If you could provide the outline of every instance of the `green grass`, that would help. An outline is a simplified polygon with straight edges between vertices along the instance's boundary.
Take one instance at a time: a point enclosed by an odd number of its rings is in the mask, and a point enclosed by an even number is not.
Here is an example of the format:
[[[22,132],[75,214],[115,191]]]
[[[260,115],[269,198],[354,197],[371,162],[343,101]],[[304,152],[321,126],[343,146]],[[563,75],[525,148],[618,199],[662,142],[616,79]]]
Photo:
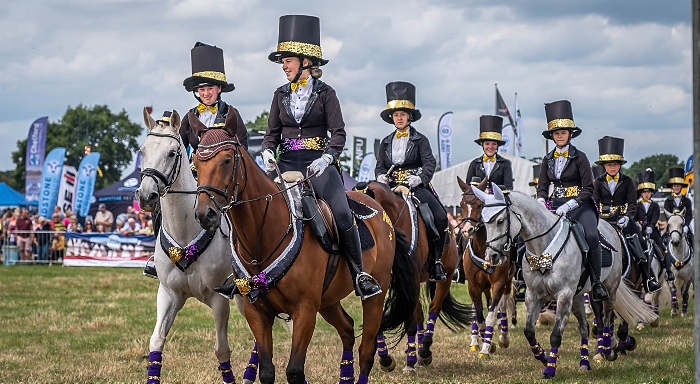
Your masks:
[[[0,383],[145,383],[149,339],[155,323],[155,302],[157,282],[143,277],[139,269],[103,268],[66,268],[55,266],[17,266],[0,268]],[[662,312],[661,327],[630,331],[638,340],[639,348],[614,362],[592,363],[594,369],[584,376],[578,373],[578,335],[573,318],[568,323],[560,353],[556,383],[689,383],[693,381],[693,318],[670,318],[668,308]],[[523,308],[519,306],[520,324],[511,331],[511,348],[497,350],[490,360],[480,359],[468,349],[469,335],[467,330],[451,334],[441,323],[437,324],[433,365],[419,368],[417,376],[407,376],[401,373],[404,343],[391,352],[399,362],[396,372],[382,373],[377,362],[370,378],[371,383],[529,383],[540,381],[542,365],[534,360],[522,332]],[[196,300],[189,300],[177,317],[165,346],[162,379],[165,383],[210,383],[221,382],[213,352],[214,328],[210,309]],[[310,383],[337,383],[341,347],[336,331],[319,318],[307,359],[306,374]],[[229,336],[232,352],[232,364],[238,383],[248,360],[252,339],[244,319],[235,311],[229,322]],[[282,327],[275,325],[275,361],[278,382],[284,382],[291,337]],[[354,319],[359,319],[360,307],[358,298],[350,297],[343,302]],[[538,327],[538,339],[544,345],[548,344],[549,327]],[[454,295],[462,302],[468,302],[465,286],[455,286]]]

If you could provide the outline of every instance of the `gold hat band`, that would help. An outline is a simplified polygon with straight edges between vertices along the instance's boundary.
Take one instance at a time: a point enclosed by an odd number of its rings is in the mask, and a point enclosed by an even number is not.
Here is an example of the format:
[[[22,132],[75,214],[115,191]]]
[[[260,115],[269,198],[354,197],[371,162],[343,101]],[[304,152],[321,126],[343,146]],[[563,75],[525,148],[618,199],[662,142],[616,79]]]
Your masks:
[[[208,78],[222,82],[226,83],[226,77],[224,73],[216,71],[203,71],[201,72],[197,72],[192,74],[192,77],[199,77]]]
[[[170,122],[171,118],[168,116],[164,116],[160,118],[159,121],[168,122]]]
[[[644,182],[646,183],[640,183],[638,186],[638,190],[649,189],[655,190],[656,188],[654,183],[648,182]]]
[[[485,140],[502,141],[502,135],[501,133],[493,132],[482,132],[478,135],[480,140]]]
[[[535,184],[538,184],[539,180],[538,176],[537,178],[536,176],[533,180],[534,185]]]
[[[668,184],[686,184],[686,183],[684,178],[676,177],[674,178],[670,178],[668,182]]]
[[[616,154],[605,154],[599,156],[599,162],[605,162],[620,161],[624,161],[624,159],[622,155]]]
[[[397,109],[401,108],[410,109],[415,109],[414,105],[411,101],[407,100],[392,100],[388,102],[387,103],[386,109]]]
[[[548,122],[548,130],[551,130],[559,128],[576,128],[575,125],[574,121],[570,119],[555,119],[553,120]]]
[[[278,52],[283,51],[296,53],[302,55],[322,59],[322,51],[320,46],[318,45],[300,42],[289,41],[287,42],[282,42],[278,44],[277,49]]]

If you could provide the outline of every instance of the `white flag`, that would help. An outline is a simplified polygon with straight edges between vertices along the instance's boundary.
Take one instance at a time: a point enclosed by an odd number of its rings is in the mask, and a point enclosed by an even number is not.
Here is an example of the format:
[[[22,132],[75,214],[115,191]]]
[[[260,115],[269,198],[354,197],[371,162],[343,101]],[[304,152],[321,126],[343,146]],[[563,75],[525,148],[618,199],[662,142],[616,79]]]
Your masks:
[[[440,168],[445,169],[451,167],[451,146],[452,120],[453,112],[446,112],[441,117],[438,124],[438,136],[439,154]]]
[[[69,210],[74,211],[74,206],[77,172],[76,167],[64,165],[62,170],[62,174],[60,184],[57,205],[60,206],[63,212]]]
[[[515,137],[514,156],[520,156],[522,152],[523,143],[522,145],[523,131],[522,119],[517,96],[517,92],[515,95],[515,113],[516,117],[515,122]]]
[[[365,182],[370,180],[374,178],[374,172],[376,165],[376,159],[374,153],[367,153],[362,159],[359,169],[358,175],[356,179],[359,182]]]
[[[502,128],[502,139],[504,142],[504,144],[498,148],[498,152],[502,154],[510,154],[510,150],[511,142],[513,134],[513,129],[512,125],[508,124]]]

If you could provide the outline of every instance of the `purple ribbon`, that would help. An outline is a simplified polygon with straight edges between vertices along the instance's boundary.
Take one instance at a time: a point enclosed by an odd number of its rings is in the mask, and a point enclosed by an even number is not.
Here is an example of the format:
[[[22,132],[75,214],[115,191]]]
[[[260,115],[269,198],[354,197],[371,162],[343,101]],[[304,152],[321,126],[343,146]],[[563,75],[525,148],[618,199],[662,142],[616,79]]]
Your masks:
[[[185,258],[190,261],[195,262],[198,258],[198,249],[196,244],[191,244],[187,246],[186,246],[184,250],[185,250]]]
[[[267,272],[263,271],[258,274],[251,277],[252,286],[256,289],[265,292],[269,290],[266,273]]]

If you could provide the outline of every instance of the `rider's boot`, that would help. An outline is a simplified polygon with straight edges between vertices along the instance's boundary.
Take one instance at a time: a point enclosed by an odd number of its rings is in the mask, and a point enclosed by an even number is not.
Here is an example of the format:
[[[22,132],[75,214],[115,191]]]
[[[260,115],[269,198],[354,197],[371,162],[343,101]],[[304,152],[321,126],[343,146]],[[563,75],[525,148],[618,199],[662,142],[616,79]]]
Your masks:
[[[158,201],[151,215],[154,227],[154,235],[158,236],[161,227],[162,221],[162,216],[161,212],[160,201]],[[145,267],[144,266],[143,274],[147,277],[158,279],[157,272],[154,264],[152,265],[147,263]]]
[[[356,294],[364,300],[382,292],[382,291],[375,279],[370,275],[363,271],[361,244],[357,225],[353,224],[349,229],[343,231],[339,231],[340,243],[341,247],[345,254],[354,284]]]
[[[223,285],[215,286],[214,291],[218,293],[222,296],[231,300],[235,294],[239,294],[238,288],[235,282],[234,275],[232,274],[228,276]]]
[[[651,242],[652,245],[659,259],[661,266],[666,269],[666,279],[669,283],[675,280],[675,275],[672,273],[670,259],[667,255],[667,251],[664,246],[660,246],[655,242]]]
[[[441,261],[441,257],[445,246],[449,241],[449,236],[446,230],[442,232],[440,237],[435,243],[435,262],[432,267],[430,275],[429,280],[434,282],[445,281],[447,278],[443,265]]]
[[[637,234],[627,236],[628,245],[633,257],[638,265],[644,281],[644,287],[647,292],[650,293],[656,292],[662,288],[661,286],[651,274],[647,258]]]
[[[596,301],[604,301],[610,299],[607,291],[601,282],[602,254],[602,248],[599,244],[597,248],[588,252],[588,259],[592,272],[590,279],[592,284],[590,295],[591,300]]]

